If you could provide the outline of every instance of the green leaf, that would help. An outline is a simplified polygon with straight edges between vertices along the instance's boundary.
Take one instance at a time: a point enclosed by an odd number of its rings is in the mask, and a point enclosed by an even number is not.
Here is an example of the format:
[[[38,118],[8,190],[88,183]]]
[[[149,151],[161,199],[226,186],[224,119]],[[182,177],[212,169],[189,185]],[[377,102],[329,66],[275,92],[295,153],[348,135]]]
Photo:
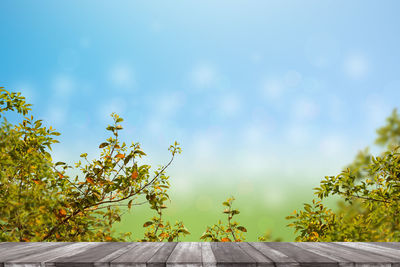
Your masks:
[[[241,213],[237,210],[232,210],[231,213],[233,215]]]
[[[130,159],[133,157],[132,154],[129,154],[124,160],[124,165],[127,165]]]
[[[105,142],[104,142],[100,144],[99,147],[99,148],[103,148],[109,145],[109,143]]]
[[[144,223],[143,226],[143,227],[147,227],[153,224],[155,222],[149,221],[148,221]]]
[[[247,229],[246,228],[242,226],[238,226],[237,229],[243,232],[247,232]]]
[[[146,156],[146,155],[143,151],[139,150],[135,150],[134,153],[135,154],[139,154],[141,156]]]

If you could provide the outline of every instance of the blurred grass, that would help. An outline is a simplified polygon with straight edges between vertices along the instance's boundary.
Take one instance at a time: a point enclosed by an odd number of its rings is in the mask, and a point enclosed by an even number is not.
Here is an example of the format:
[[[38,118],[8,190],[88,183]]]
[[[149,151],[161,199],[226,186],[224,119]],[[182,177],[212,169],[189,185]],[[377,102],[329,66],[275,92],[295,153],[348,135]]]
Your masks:
[[[207,226],[213,225],[220,219],[226,224],[226,216],[222,213],[223,209],[222,202],[232,195],[235,199],[233,207],[240,210],[240,214],[234,217],[235,220],[247,228],[246,241],[252,242],[258,241],[258,237],[264,234],[267,230],[271,231],[272,238],[280,238],[285,242],[294,241],[295,236],[294,229],[285,226],[290,222],[284,218],[289,215],[295,210],[302,209],[304,203],[309,203],[314,197],[312,189],[315,186],[309,185],[300,185],[288,184],[285,186],[281,185],[281,196],[275,200],[268,197],[264,191],[265,185],[261,185],[257,186],[251,190],[244,191],[239,189],[236,183],[228,188],[218,188],[214,187],[211,191],[209,186],[196,187],[196,191],[190,194],[174,191],[172,186],[170,193],[171,203],[167,203],[168,208],[165,211],[163,215],[164,220],[169,220],[172,224],[176,221],[182,221],[191,234],[183,238],[179,241],[200,241],[199,237],[203,234]],[[157,214],[146,204],[141,206],[133,206],[131,212],[127,213],[122,217],[122,221],[114,225],[115,232],[132,232],[132,237],[135,241],[143,236],[144,232],[143,223]],[[325,203],[334,208],[335,200],[331,199]]]

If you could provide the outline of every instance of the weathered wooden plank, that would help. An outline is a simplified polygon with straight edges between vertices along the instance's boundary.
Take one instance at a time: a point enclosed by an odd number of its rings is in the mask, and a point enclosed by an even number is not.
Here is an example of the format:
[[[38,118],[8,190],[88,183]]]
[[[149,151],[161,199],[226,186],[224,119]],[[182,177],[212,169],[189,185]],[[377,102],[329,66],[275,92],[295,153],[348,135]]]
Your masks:
[[[400,250],[400,242],[367,242],[369,243],[380,246],[387,247]]]
[[[211,244],[208,242],[202,242],[201,245],[202,252],[201,250],[202,258],[202,262],[204,267],[216,267],[217,263],[211,247]]]
[[[329,246],[330,243],[316,242],[295,242],[291,244],[293,244],[321,255],[332,259],[338,262],[340,266],[371,266],[390,267],[392,261],[384,257],[380,257],[372,256],[369,254],[363,254],[358,251],[349,251],[349,249],[335,246]]]
[[[162,243],[162,245],[157,251],[153,257],[147,262],[147,266],[152,267],[164,267],[166,266],[165,262],[166,263],[170,255],[174,249],[177,244],[177,242],[170,242],[166,243]]]
[[[19,251],[30,248],[37,247],[37,244],[40,244],[36,242],[7,242],[0,250],[0,261],[4,258],[1,258],[5,255],[9,255],[9,254],[14,252],[15,251]]]
[[[107,255],[127,245],[127,243],[121,242],[99,242],[94,244],[96,245],[87,246],[91,244],[88,244],[81,248],[81,252],[76,254],[57,258],[54,261],[56,266],[64,267],[71,266],[89,267],[94,266],[94,262],[96,262]]]
[[[19,257],[6,263],[5,262],[5,267],[9,267],[36,266],[42,266],[42,263],[44,263],[66,255],[76,254],[81,252],[83,247],[88,246],[89,243],[80,242],[78,243],[65,242],[63,246],[58,247],[51,249],[47,249],[47,248],[43,251],[34,253],[24,257]],[[50,263],[45,266],[53,266],[55,265]]]
[[[110,266],[115,267],[123,267],[127,266],[146,267],[146,264],[164,244],[160,242],[137,242],[135,246],[128,250],[127,251],[111,261]]]
[[[215,242],[211,243],[211,247],[217,262],[217,266],[231,266],[235,265],[246,266],[256,266],[256,261],[243,251],[236,243],[226,242]]]
[[[4,263],[25,257],[33,254],[40,253],[47,250],[56,249],[54,248],[65,246],[72,243],[50,242],[33,242],[31,243],[26,242],[22,243],[19,243],[19,245],[14,246],[10,249],[4,249],[6,248],[1,249],[0,254],[0,263]]]
[[[0,249],[10,249],[17,246],[21,246],[23,244],[30,244],[33,242],[0,242]]]
[[[300,266],[300,264],[295,260],[291,258],[285,254],[277,250],[267,246],[262,242],[249,242],[249,244],[259,251],[268,258],[272,260],[275,264],[277,266]]]
[[[352,256],[355,257],[357,261],[355,261],[357,267],[360,266],[374,266],[387,266],[398,267],[397,260],[387,256],[374,253],[371,253],[371,252],[367,250],[363,250],[355,247],[345,246],[340,245],[333,242],[330,242],[325,244],[337,253],[354,255]],[[361,258],[357,258],[354,256],[356,255],[360,255],[363,257]]]
[[[332,242],[332,245],[337,245],[354,248],[378,255],[387,257],[387,258],[398,262],[400,259],[400,250],[384,247],[376,245],[370,243],[352,242]]]
[[[259,266],[263,266],[267,267],[268,266],[272,267],[275,266],[273,262],[259,251],[252,246],[250,245],[246,242],[238,242],[237,245],[247,254],[256,261],[258,267]]]
[[[0,246],[0,266],[10,267],[77,266],[117,267],[134,266],[205,266],[209,267],[220,266],[306,266],[377,267],[400,267],[400,243],[394,242],[333,242],[329,243],[297,242],[293,243],[265,242],[206,243],[194,242],[169,243],[151,242],[130,242],[126,243],[118,242],[64,242],[56,242],[52,243],[40,242],[34,243],[2,242]]]
[[[131,243],[127,243],[127,245],[105,256],[94,263],[94,266],[99,267],[108,267],[112,264],[109,263],[116,259],[122,255],[126,253],[134,247],[135,247],[140,243],[136,242],[129,242]]]
[[[168,259],[166,263],[167,267],[189,266],[196,267],[202,267],[201,244],[198,242],[179,242],[175,247]]]
[[[269,247],[279,251],[284,254],[291,258],[300,263],[300,266],[322,266],[320,265],[327,266],[338,266],[338,263],[334,260],[306,250],[296,246],[290,243],[272,242],[266,242],[262,243]]]

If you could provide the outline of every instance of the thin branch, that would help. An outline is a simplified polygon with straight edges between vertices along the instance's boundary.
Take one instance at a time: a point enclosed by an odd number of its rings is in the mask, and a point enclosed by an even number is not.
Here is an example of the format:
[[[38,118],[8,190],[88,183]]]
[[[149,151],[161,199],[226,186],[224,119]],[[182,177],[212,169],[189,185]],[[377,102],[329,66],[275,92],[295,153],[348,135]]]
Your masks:
[[[50,165],[53,169],[55,171],[59,174],[63,176],[65,180],[66,180],[77,189],[83,194],[85,193],[80,189],[80,188],[75,185],[75,183],[71,182],[68,178],[64,176],[52,165]]]

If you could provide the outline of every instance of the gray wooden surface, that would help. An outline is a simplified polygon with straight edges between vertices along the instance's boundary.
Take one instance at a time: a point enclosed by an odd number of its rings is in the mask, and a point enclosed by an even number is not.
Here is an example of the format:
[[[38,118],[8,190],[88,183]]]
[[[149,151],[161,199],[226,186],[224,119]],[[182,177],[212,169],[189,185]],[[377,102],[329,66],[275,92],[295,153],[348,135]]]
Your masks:
[[[360,242],[355,243],[347,242],[317,243],[303,242],[233,242],[219,243],[197,242],[144,243],[128,242],[84,242],[24,243],[2,242],[0,246],[0,266],[38,267],[49,266],[100,266],[104,267],[147,266],[228,266],[329,266],[361,267],[374,266],[395,266],[400,267],[400,243],[392,242],[383,243],[375,242]]]

